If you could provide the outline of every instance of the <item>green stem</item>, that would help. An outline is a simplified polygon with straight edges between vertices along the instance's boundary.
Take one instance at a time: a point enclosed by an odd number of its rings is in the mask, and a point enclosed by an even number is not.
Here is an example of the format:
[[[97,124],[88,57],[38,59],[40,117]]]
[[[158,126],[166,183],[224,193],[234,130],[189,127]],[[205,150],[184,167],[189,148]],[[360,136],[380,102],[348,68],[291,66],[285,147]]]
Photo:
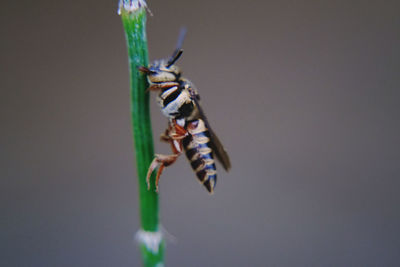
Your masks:
[[[154,174],[151,178],[151,186],[150,190],[147,189],[146,178],[148,168],[154,156],[153,142],[149,106],[149,95],[146,91],[148,85],[146,77],[138,71],[138,66],[148,66],[148,54],[146,34],[146,3],[142,0],[120,0],[120,7],[119,12],[121,16],[125,32],[127,43],[130,69],[131,105],[131,109],[133,133],[136,155],[139,190],[141,229],[138,233],[144,266],[163,266],[164,242],[159,226],[159,215],[158,195],[155,191]]]

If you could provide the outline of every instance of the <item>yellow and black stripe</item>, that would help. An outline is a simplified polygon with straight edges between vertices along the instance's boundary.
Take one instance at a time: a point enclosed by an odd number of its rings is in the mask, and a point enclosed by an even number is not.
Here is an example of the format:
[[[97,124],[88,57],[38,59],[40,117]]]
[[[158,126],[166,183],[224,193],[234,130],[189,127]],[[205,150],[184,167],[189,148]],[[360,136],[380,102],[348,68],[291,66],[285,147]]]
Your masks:
[[[184,138],[182,142],[186,155],[191,164],[192,168],[196,174],[199,180],[207,189],[211,193],[213,193],[216,184],[217,176],[216,168],[212,149],[210,148],[211,144],[210,139],[210,133],[202,119],[197,120],[189,123],[188,128],[187,126],[189,135]]]

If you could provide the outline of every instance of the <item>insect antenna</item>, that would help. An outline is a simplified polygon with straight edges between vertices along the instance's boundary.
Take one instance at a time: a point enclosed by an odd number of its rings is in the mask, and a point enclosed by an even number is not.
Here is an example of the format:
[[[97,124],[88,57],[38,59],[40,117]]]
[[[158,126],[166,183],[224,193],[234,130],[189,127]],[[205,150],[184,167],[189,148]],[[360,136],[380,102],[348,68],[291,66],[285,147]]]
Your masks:
[[[180,57],[182,55],[183,51],[182,47],[185,36],[187,31],[185,27],[182,27],[180,31],[180,32],[175,50],[170,58],[167,63],[167,67],[169,67],[175,63]]]

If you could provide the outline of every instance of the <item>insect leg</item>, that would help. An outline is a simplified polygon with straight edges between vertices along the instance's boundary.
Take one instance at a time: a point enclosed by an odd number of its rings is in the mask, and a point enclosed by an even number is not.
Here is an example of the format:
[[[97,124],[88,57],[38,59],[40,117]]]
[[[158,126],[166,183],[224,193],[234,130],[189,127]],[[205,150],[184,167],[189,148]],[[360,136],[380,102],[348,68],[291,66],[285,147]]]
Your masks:
[[[164,168],[174,163],[182,152],[182,139],[188,134],[186,130],[182,127],[176,124],[177,123],[173,120],[169,125],[168,129],[166,131],[161,137],[163,141],[170,142],[173,153],[170,155],[156,154],[155,157],[150,165],[147,173],[146,182],[149,190],[150,188],[150,177],[154,170],[158,167],[155,184],[156,186],[156,190],[158,193],[158,186],[160,177]]]
[[[156,91],[169,88],[176,86],[179,86],[179,83],[175,82],[164,82],[161,84],[154,84],[150,85],[147,89],[147,91]]]
[[[149,167],[146,179],[148,190],[150,189],[150,177],[153,171],[159,166],[156,177],[156,182],[155,180],[156,188],[157,193],[158,191],[158,185],[160,177],[164,168],[174,163],[178,157],[180,155],[178,154],[166,155],[160,154],[156,154],[155,157]]]
[[[184,138],[188,134],[186,129],[176,123],[176,120],[172,120],[172,122],[169,122],[168,128],[166,129],[164,133],[160,135],[160,140],[166,142],[171,143],[172,147],[172,150],[175,151],[175,145],[173,144],[172,143],[173,140],[180,140]],[[181,148],[177,150],[182,150]]]

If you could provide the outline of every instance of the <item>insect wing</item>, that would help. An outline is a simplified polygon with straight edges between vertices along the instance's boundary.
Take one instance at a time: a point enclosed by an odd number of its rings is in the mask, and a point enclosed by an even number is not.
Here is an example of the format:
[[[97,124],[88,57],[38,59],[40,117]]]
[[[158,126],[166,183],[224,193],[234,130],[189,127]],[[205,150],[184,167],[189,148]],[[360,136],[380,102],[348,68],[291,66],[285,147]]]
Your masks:
[[[217,136],[213,131],[208,124],[207,124],[210,134],[211,146],[217,158],[221,163],[226,171],[228,171],[231,167],[231,165],[229,157],[227,153],[222,144]]]
[[[199,116],[204,122],[209,131],[210,135],[210,139],[211,147],[215,153],[216,157],[221,163],[226,171],[228,171],[231,167],[230,159],[229,158],[228,154],[217,136],[210,126],[206,116],[199,103],[199,96],[196,91],[192,88],[189,88],[189,91],[197,107],[199,112]]]

